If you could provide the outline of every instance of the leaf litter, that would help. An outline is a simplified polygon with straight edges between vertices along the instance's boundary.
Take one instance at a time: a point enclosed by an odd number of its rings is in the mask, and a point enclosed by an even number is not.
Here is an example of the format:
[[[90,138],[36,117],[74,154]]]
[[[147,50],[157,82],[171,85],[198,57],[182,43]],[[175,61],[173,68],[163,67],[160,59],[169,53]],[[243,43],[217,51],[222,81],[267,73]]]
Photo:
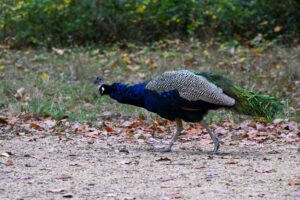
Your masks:
[[[16,116],[10,114],[0,118],[0,131],[8,133],[19,133],[44,134],[79,134],[88,137],[94,138],[114,135],[120,137],[127,138],[129,141],[140,142],[144,141],[149,144],[171,136],[175,130],[175,125],[170,121],[158,118],[150,121],[146,116],[142,118],[133,117],[129,119],[119,116],[116,118],[100,118],[96,125],[88,122],[75,122],[67,119],[57,120],[50,118],[44,118],[29,114],[25,114]],[[276,119],[272,123],[268,123],[245,121],[237,124],[229,120],[224,120],[210,126],[213,132],[227,145],[249,146],[264,143],[296,143],[300,142],[300,133],[299,124],[295,122]],[[186,143],[190,141],[198,141],[204,145],[213,143],[206,131],[201,125],[186,123],[184,134],[180,137],[181,142]],[[21,136],[25,134],[18,134]]]

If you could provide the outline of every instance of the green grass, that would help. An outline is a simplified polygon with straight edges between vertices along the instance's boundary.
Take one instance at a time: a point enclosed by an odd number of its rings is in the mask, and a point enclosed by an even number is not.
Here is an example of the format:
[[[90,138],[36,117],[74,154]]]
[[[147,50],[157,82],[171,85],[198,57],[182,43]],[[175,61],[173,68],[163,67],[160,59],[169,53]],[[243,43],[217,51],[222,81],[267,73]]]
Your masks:
[[[199,71],[211,71],[221,73],[243,87],[258,92],[266,93],[288,102],[288,106],[285,110],[286,115],[281,117],[286,117],[299,121],[300,107],[299,101],[300,97],[300,72],[298,67],[300,51],[300,47],[287,48],[264,45],[253,49],[225,44],[211,46],[195,41],[191,43],[186,43],[167,41],[144,46],[137,46],[129,44],[127,49],[120,49],[117,45],[108,47],[98,46],[93,47],[64,49],[63,56],[52,50],[42,49],[29,49],[20,51],[12,50],[6,50],[0,51],[0,75],[1,79],[0,90],[0,112],[7,112],[17,114],[27,112],[36,114],[45,117],[50,116],[56,119],[67,117],[73,120],[86,121],[95,121],[98,116],[106,112],[119,112],[124,115],[148,115],[145,110],[131,106],[119,104],[107,97],[97,97],[97,88],[93,85],[93,81],[96,76],[101,76],[107,83],[118,82],[137,83],[150,78],[155,75],[167,70],[184,68]],[[237,120],[246,118],[226,111],[221,111],[208,114],[208,121],[213,122],[228,118]],[[16,96],[18,89],[24,87],[24,94],[20,97]]]

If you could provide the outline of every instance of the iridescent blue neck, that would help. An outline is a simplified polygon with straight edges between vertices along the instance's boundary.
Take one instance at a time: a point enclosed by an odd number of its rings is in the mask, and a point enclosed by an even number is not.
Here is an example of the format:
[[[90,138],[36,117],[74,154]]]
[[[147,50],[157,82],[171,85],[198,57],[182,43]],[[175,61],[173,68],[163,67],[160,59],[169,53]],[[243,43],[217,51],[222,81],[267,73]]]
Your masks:
[[[128,86],[128,85],[121,83],[115,83],[110,86],[109,85],[110,94],[109,92],[110,97],[116,100],[121,103],[129,104],[141,107],[144,107],[144,90],[146,83],[142,83]]]

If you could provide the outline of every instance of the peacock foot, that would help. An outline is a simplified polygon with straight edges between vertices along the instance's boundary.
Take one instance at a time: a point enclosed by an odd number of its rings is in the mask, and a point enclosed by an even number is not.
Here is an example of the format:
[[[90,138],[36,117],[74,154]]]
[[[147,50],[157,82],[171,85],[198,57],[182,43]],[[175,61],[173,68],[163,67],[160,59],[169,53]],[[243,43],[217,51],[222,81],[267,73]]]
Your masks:
[[[214,146],[214,148],[212,152],[213,155],[217,154],[218,150],[219,150],[220,144],[224,144],[225,143],[221,141],[216,137],[214,141],[213,140]]]
[[[170,146],[166,146],[168,147],[158,148],[157,151],[162,153],[171,152],[171,147]]]

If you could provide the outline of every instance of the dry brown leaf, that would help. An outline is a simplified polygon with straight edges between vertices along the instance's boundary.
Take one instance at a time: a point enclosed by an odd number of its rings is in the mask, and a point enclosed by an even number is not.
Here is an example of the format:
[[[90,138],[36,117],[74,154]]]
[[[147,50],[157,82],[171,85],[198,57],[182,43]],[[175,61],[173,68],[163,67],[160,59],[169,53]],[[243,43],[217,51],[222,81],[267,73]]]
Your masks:
[[[232,159],[228,161],[224,164],[237,164],[239,162],[236,160]]]
[[[157,162],[166,161],[171,161],[171,159],[165,156],[163,156],[156,160]]]
[[[2,117],[0,117],[0,124],[8,124],[8,122],[6,118]]]
[[[12,117],[8,119],[10,120],[8,121],[10,125],[15,125],[19,119],[16,117]]]
[[[111,67],[114,68],[118,66],[119,65],[119,61],[117,60],[116,60],[111,63]]]
[[[276,170],[272,168],[267,168],[263,169],[256,169],[255,172],[260,173],[269,173],[276,172]]]
[[[112,127],[106,126],[104,127],[107,132],[115,132],[115,131]]]
[[[130,64],[131,62],[131,60],[128,54],[126,53],[122,55],[122,59],[125,63]]]
[[[132,163],[132,160],[123,160],[119,163],[128,165]]]
[[[288,185],[293,186],[300,185],[300,179],[299,179],[295,178],[297,179],[292,179],[288,180]]]
[[[43,130],[44,128],[39,125],[35,123],[31,123],[30,125],[30,129],[31,128],[38,130]]]
[[[282,30],[282,26],[281,26],[277,25],[279,26],[274,27],[274,32],[278,33],[279,32]]]
[[[63,195],[64,198],[72,198],[73,197],[73,193],[69,192],[65,193]]]
[[[13,166],[14,164],[12,160],[7,160],[5,164],[5,166]]]
[[[163,176],[158,179],[162,182],[166,182],[172,180],[173,180],[173,178],[169,176]]]
[[[61,175],[57,177],[55,178],[57,179],[66,181],[65,180],[73,179],[72,178],[72,176],[64,174]]]

